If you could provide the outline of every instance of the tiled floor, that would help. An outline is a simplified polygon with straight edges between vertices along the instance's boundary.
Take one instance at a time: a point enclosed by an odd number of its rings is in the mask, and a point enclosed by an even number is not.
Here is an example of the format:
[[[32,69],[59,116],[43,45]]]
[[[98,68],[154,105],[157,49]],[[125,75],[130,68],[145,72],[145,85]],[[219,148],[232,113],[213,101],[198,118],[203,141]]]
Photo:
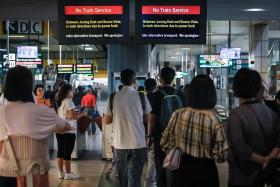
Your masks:
[[[97,187],[99,183],[99,181],[102,175],[105,165],[106,162],[101,160],[101,148],[102,144],[101,141],[102,137],[100,131],[98,131],[96,136],[88,136],[87,139],[88,144],[87,145],[87,151],[83,154],[79,160],[73,161],[72,162],[72,169],[73,173],[79,174],[82,178],[80,180],[72,181],[61,180],[57,179],[58,170],[57,169],[55,159],[52,160],[52,167],[49,174],[50,174],[50,181],[51,187]]]
[[[102,133],[98,130],[96,135],[92,136],[87,136],[87,150],[79,160],[72,162],[72,168],[73,172],[79,174],[81,177],[81,179],[76,181],[69,181],[61,180],[57,179],[58,170],[57,169],[55,159],[52,160],[52,167],[49,173],[50,179],[51,187],[117,187],[117,179],[114,173],[112,173],[108,176],[106,173],[110,167],[110,162],[108,162],[101,160],[102,142]],[[226,187],[228,178],[227,174],[228,172],[228,168],[227,164],[218,164],[219,173],[220,179],[220,187]],[[102,115],[105,102],[99,102],[98,106],[100,114]],[[144,173],[142,178],[144,181],[145,172],[144,168]]]

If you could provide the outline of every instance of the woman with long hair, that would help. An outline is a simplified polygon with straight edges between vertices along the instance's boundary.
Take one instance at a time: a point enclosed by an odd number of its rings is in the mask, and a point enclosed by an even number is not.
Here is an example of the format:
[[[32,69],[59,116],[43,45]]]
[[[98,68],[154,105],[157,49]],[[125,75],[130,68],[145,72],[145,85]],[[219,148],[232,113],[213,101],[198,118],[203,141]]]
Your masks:
[[[219,181],[217,168],[215,163],[215,159],[219,161],[224,161],[227,153],[228,145],[223,126],[220,121],[216,116],[214,110],[217,100],[216,92],[214,84],[210,77],[207,75],[197,75],[192,81],[189,87],[188,94],[188,107],[180,109],[174,112],[167,127],[163,133],[161,141],[161,148],[167,153],[174,148],[179,148],[182,153],[180,167],[172,172],[172,187],[177,187],[182,186],[187,187],[200,186],[219,187]]]
[[[57,159],[57,163],[59,171],[58,179],[62,179],[71,180],[75,180],[80,178],[79,176],[72,173],[71,170],[71,155],[73,151],[75,143],[76,137],[76,132],[77,120],[82,117],[88,115],[84,112],[78,115],[75,110],[75,106],[72,100],[73,96],[73,90],[71,85],[67,84],[66,84],[61,87],[61,88],[58,94],[57,102],[58,106],[58,107],[57,111],[59,116],[64,119],[71,125],[72,128],[73,129],[64,133],[58,133],[56,134],[58,146]],[[64,173],[63,166],[65,167],[65,171]]]

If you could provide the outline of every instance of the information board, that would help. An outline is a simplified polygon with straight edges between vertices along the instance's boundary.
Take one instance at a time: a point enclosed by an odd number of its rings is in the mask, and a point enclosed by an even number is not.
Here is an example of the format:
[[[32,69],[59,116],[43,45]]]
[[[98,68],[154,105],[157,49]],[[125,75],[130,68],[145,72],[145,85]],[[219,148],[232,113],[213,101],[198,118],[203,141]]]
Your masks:
[[[59,44],[85,44],[89,43],[96,44],[124,43],[129,41],[129,1],[125,0],[113,0],[115,1],[105,0],[100,1],[98,0],[58,0],[59,18]]]
[[[78,74],[84,74],[88,75],[88,74],[92,75],[93,73],[93,64],[76,64],[75,69],[75,73]]]
[[[143,1],[141,0],[136,2],[136,38],[137,42],[142,43],[151,43],[174,44],[206,44],[206,32],[207,10],[207,1],[203,0],[151,0]]]
[[[66,65],[57,65],[57,73],[60,74],[73,74],[74,72],[74,65],[68,64]]]

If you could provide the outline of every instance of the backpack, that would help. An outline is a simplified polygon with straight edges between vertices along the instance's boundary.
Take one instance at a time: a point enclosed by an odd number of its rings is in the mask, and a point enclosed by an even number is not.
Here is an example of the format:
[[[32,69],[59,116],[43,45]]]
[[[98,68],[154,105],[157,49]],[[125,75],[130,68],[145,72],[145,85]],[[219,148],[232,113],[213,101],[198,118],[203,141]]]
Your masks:
[[[170,119],[174,111],[183,107],[183,103],[176,90],[175,91],[173,94],[169,95],[164,91],[163,90],[159,90],[164,96],[164,97],[161,104],[161,119],[160,119],[162,130],[164,130],[167,126]]]
[[[142,92],[138,92],[139,94],[140,99],[143,111],[145,111],[146,107],[145,102],[145,94]],[[115,92],[111,94],[109,98],[109,107],[112,113],[113,113],[113,103],[114,97],[116,93],[117,92]]]

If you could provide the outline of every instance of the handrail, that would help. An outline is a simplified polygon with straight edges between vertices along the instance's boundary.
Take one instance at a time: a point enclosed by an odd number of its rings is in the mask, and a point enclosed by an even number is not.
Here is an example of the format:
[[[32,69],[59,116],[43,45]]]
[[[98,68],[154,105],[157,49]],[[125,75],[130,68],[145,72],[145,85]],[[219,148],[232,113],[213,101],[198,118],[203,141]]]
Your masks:
[[[276,43],[280,43],[280,40],[276,40],[278,41],[274,41],[272,45],[272,46],[269,51],[268,56],[270,56],[276,44]],[[280,45],[279,46],[280,48]],[[279,48],[279,50],[280,50],[280,49]]]

